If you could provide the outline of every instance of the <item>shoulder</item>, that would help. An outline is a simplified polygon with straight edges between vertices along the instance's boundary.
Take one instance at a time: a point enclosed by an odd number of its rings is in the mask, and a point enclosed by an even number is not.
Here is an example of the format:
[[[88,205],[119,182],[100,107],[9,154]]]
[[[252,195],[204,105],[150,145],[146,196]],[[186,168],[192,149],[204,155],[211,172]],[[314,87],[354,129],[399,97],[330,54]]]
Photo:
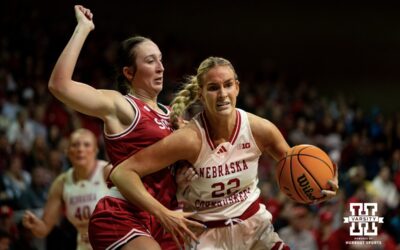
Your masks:
[[[249,120],[250,127],[253,135],[256,141],[260,142],[260,144],[268,144],[272,141],[278,136],[280,136],[280,132],[278,128],[271,121],[250,113],[247,113]]]
[[[53,195],[62,195],[64,189],[64,185],[66,181],[67,177],[67,175],[68,171],[65,172],[57,176],[56,178],[53,182],[51,186],[50,191]]]
[[[101,92],[106,99],[111,100],[116,107],[120,106],[118,105],[122,105],[124,106],[129,105],[130,107],[130,104],[126,96],[117,91],[113,90],[103,89],[98,90]]]
[[[175,131],[170,135],[164,138],[166,147],[178,154],[182,154],[182,160],[187,160],[190,162],[194,161],[197,157],[200,151],[201,147],[202,138],[199,129],[192,119],[186,126]]]
[[[53,183],[54,184],[58,185],[59,184],[64,184],[67,178],[68,174],[70,171],[71,170],[67,170],[56,177]]]
[[[111,163],[112,162],[103,161],[105,160],[97,159],[98,163],[97,163],[100,168],[100,172],[101,170],[103,174],[104,180],[107,180],[109,173],[110,173],[113,166]]]
[[[251,113],[248,113],[247,111],[247,115],[251,129],[254,134],[262,133],[262,134],[266,133],[271,132],[272,129],[276,128],[276,127],[273,123],[266,119],[260,117]]]
[[[198,126],[196,124],[194,120],[192,119],[187,125],[182,128],[175,131],[174,132],[173,134],[177,134],[181,137],[185,138],[185,142],[186,141],[190,143],[195,143],[201,141],[201,133]]]

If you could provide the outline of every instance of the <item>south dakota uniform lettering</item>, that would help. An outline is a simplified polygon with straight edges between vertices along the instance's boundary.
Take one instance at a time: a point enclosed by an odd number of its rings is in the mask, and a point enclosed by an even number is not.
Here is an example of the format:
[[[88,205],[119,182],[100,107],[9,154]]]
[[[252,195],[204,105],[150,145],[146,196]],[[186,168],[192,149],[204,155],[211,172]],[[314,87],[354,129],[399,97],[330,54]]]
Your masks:
[[[77,250],[91,250],[92,248],[89,242],[87,229],[90,217],[99,199],[108,194],[108,189],[104,180],[103,171],[104,167],[109,163],[98,159],[94,173],[89,179],[85,180],[74,181],[73,168],[68,170],[65,175],[65,180],[63,188],[63,199],[65,202],[66,212],[66,216],[70,222],[74,225],[78,232],[78,243]]]

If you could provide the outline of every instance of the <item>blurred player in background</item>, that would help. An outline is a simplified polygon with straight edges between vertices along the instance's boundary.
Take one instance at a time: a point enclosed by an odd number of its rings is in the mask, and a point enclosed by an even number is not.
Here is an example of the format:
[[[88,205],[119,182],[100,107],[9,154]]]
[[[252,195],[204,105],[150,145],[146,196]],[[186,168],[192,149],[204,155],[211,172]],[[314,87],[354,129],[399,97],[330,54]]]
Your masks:
[[[38,218],[35,214],[30,211],[26,211],[22,220],[24,226],[32,231],[35,236],[41,238],[46,237],[58,222],[65,212],[65,216],[74,226],[77,230],[78,234],[77,239],[77,250],[92,250],[88,237],[88,229],[89,219],[99,199],[105,196],[109,191],[106,184],[105,179],[111,169],[111,165],[105,161],[97,159],[98,146],[95,136],[92,132],[86,129],[77,129],[71,134],[67,152],[69,160],[73,164],[71,168],[57,177],[51,186],[48,198],[44,210],[42,218]]]

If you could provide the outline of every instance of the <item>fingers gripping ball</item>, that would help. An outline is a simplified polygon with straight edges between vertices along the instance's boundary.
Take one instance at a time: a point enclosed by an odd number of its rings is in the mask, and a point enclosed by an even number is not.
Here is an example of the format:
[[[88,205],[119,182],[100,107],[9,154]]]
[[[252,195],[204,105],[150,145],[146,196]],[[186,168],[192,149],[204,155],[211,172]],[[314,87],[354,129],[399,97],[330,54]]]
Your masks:
[[[285,157],[280,160],[277,164],[276,175],[280,190],[293,200],[300,203],[308,204],[314,202],[312,201],[325,197],[321,192],[323,189],[328,190],[331,188],[327,181],[334,178],[334,167],[328,155],[318,147],[311,145],[302,144],[292,148],[287,152]]]

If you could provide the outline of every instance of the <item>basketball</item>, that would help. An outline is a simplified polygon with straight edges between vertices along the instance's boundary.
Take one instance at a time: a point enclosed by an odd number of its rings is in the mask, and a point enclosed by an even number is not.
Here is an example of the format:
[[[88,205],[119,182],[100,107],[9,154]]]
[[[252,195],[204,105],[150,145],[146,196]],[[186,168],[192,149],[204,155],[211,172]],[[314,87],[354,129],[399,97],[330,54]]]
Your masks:
[[[303,144],[295,146],[289,150],[286,154],[277,164],[276,177],[280,190],[293,200],[300,203],[308,204],[314,202],[312,201],[325,197],[320,192],[325,189],[327,190],[332,189],[328,182],[328,180],[334,179],[335,170],[332,161],[326,153],[317,146]]]

